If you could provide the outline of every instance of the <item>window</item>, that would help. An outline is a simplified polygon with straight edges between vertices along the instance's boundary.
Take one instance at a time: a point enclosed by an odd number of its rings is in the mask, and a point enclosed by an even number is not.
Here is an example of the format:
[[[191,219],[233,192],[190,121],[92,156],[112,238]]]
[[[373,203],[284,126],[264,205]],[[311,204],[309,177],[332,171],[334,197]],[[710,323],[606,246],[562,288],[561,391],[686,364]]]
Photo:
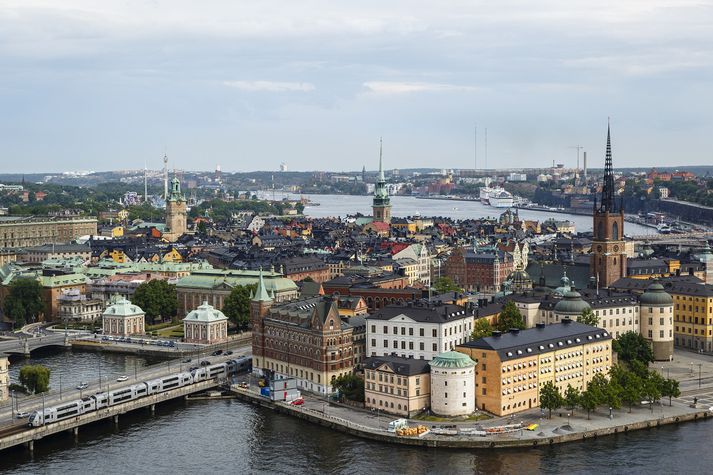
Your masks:
[[[484,386],[482,389],[482,395],[486,395],[486,389]]]
[[[393,348],[397,349],[398,347],[398,342],[395,340],[393,340]]]
[[[448,381],[444,381],[444,386],[447,386],[448,385]]]
[[[660,338],[664,338],[664,330],[660,330]]]
[[[652,330],[649,329],[648,332],[648,337],[651,338],[652,338]]]
[[[438,352],[438,347],[437,343],[433,343],[432,347],[432,351],[436,352],[437,350]]]
[[[444,394],[444,398],[448,398],[448,394],[446,391]]]
[[[371,346],[374,347],[376,346],[376,339],[372,339],[371,342]]]
[[[388,340],[384,339],[386,340],[383,340],[383,346],[384,348],[388,348],[389,347]]]
[[[414,345],[412,341],[410,341],[409,344],[409,350],[413,350],[414,349]]]
[[[437,337],[437,329],[433,329],[432,332],[432,337]]]
[[[425,346],[424,342],[420,342],[419,345],[419,349],[422,351],[424,351],[424,346]]]
[[[405,331],[406,329],[405,327],[401,327],[401,335],[405,335]]]
[[[418,385],[420,385],[420,377],[417,377],[415,380],[415,384]]]
[[[384,334],[388,334],[388,328],[387,326],[383,326],[383,332]]]
[[[372,325],[371,328],[371,332],[374,333],[376,332],[376,325]]]
[[[413,327],[410,327],[409,330],[409,336],[413,336]]]
[[[424,335],[424,328],[420,328],[419,330],[419,334],[422,338]]]

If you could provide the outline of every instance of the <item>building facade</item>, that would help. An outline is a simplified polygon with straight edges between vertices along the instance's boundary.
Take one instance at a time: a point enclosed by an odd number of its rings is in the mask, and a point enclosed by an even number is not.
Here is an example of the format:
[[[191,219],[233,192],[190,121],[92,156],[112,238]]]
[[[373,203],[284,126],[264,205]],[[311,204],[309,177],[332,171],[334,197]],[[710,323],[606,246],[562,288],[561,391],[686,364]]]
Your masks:
[[[9,386],[10,382],[9,377],[9,361],[7,357],[0,355],[0,402],[7,400],[9,397]]]
[[[480,252],[470,248],[461,247],[454,250],[445,262],[445,275],[450,278],[458,285],[469,291],[492,292],[498,292],[507,278],[514,270],[512,258],[508,253],[496,250],[491,252]]]
[[[364,331],[364,319],[360,316],[348,318],[340,316],[336,297],[317,297],[278,304],[268,293],[261,275],[251,306],[253,368],[270,379],[281,378],[295,378],[300,389],[325,395],[333,392],[332,382],[335,378],[353,373],[356,354],[363,355],[364,349],[355,349],[356,343],[364,340],[355,335],[355,331]]]
[[[367,331],[367,356],[383,356],[396,355],[407,358],[430,360],[440,353],[453,350],[457,345],[468,342],[473,329],[474,313],[458,305],[421,302],[411,302],[403,305],[389,305],[366,317]]]
[[[423,360],[393,356],[368,357],[364,364],[365,405],[367,409],[377,410],[403,417],[412,417],[430,406],[430,380],[429,363]]]
[[[524,330],[513,330],[507,333],[494,332],[492,336],[473,341],[457,347],[457,351],[464,353],[477,363],[476,378],[476,403],[479,408],[500,416],[512,414],[539,406],[540,387],[547,382],[553,382],[563,394],[569,384],[583,392],[595,374],[607,374],[612,364],[612,354],[611,335],[605,330],[585,325],[567,319],[559,323],[550,325],[538,324],[535,328]]]
[[[175,241],[187,231],[187,219],[186,200],[181,191],[179,178],[175,177],[171,181],[171,190],[166,201],[166,226],[168,230],[163,236],[170,241]]]
[[[26,217],[0,216],[0,248],[24,248],[53,243],[57,244],[69,242],[83,236],[97,235],[97,220],[93,218],[59,217]]]
[[[58,318],[64,322],[93,322],[101,318],[104,307],[102,300],[87,298],[86,295],[80,294],[78,290],[74,289],[63,293],[58,297],[59,305],[59,309]]]
[[[119,297],[105,310],[102,316],[103,335],[125,337],[133,335],[143,335],[145,332],[145,314],[142,309],[123,298]]]
[[[188,343],[209,345],[214,344],[223,343],[227,341],[227,336],[228,318],[219,310],[205,302],[194,310],[189,313],[183,320],[184,330],[184,341]]]

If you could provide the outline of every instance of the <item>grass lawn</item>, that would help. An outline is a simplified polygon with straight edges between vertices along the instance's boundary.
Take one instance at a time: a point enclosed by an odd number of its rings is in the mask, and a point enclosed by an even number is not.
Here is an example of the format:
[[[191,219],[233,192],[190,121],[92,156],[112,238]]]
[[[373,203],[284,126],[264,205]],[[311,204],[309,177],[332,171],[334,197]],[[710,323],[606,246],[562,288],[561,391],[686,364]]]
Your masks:
[[[171,326],[165,327],[161,329],[158,329],[157,333],[159,337],[183,337],[184,333],[182,324],[174,324]]]

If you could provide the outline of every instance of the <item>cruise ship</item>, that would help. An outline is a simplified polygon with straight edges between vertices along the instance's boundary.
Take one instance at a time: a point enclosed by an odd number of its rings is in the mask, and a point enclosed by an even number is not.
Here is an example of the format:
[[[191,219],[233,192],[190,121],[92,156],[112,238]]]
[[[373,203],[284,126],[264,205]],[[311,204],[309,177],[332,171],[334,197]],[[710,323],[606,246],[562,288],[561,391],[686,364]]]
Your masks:
[[[480,187],[480,199],[481,203],[485,204],[489,204],[489,194],[494,191],[494,189],[489,187],[490,186]]]
[[[513,206],[514,202],[512,194],[507,191],[503,189],[493,189],[489,194],[489,198],[488,198],[490,206],[498,208],[509,208]]]

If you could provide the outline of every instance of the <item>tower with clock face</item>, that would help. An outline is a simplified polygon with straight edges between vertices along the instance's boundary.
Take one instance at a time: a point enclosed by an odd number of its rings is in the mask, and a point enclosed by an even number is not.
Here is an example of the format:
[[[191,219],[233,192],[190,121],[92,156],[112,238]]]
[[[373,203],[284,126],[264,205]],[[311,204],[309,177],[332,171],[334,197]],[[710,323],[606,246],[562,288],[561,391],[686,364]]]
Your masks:
[[[598,207],[595,199],[593,214],[593,233],[592,248],[590,258],[590,274],[597,279],[599,287],[608,287],[619,279],[627,275],[627,259],[623,235],[624,231],[624,222],[623,201],[616,207],[614,196],[614,178],[613,174],[610,131],[608,126],[607,137],[605,171],[600,205]]]

